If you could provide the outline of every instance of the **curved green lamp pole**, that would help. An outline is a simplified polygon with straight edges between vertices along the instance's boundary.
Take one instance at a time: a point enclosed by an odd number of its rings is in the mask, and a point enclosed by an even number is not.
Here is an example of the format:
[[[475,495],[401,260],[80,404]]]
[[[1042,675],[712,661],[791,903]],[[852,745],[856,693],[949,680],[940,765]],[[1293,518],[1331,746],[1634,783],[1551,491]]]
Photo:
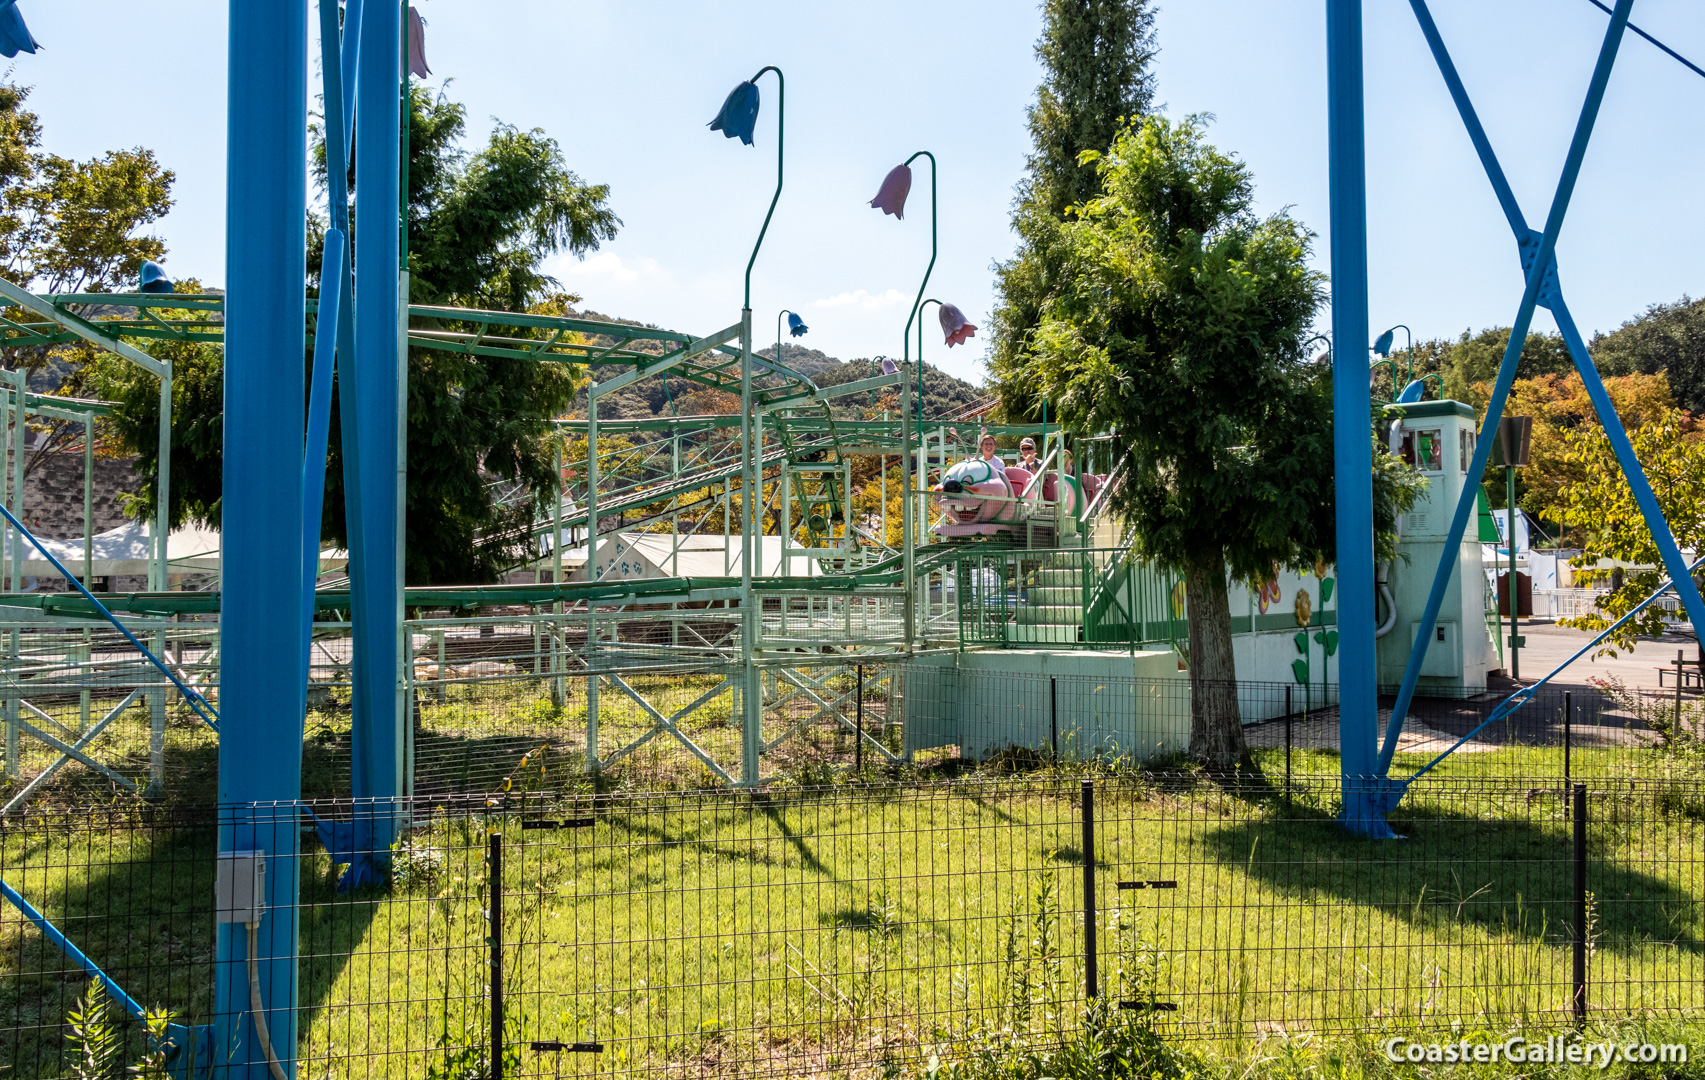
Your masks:
[[[1326,346],[1326,355],[1328,364],[1331,364],[1332,344],[1331,339],[1327,335],[1321,334],[1317,334],[1303,342],[1302,351],[1306,352],[1311,344],[1317,341],[1324,342]]]
[[[904,359],[909,360],[910,333],[914,321],[918,321],[924,301],[923,297],[937,257],[938,245],[937,214],[937,163],[932,153],[926,150],[920,150],[911,155],[903,164],[908,166],[919,157],[928,157],[931,164],[931,257],[909,316],[903,341]],[[920,353],[917,375],[917,397],[916,408],[921,430],[923,395],[923,373]]]
[[[1370,371],[1383,364],[1388,365],[1391,369],[1392,392],[1390,400],[1395,402],[1398,394],[1398,376],[1395,361],[1389,358],[1381,358],[1373,361],[1370,365]]]
[[[1389,359],[1391,339],[1396,329],[1404,329],[1406,337],[1407,365],[1404,381],[1405,385],[1413,380],[1413,341],[1411,329],[1403,324],[1397,324],[1382,332],[1376,340],[1372,350]],[[1394,360],[1392,364],[1394,400],[1397,392],[1397,370]]]
[[[924,451],[927,435],[922,424],[924,321],[922,317],[924,308],[933,303],[939,306],[943,303],[935,298],[921,299],[922,289],[920,287],[920,298],[914,305],[913,317],[917,325],[918,355],[917,359],[918,433],[919,452],[916,491],[921,494],[928,491],[927,468]],[[928,517],[927,504],[920,498],[920,506],[916,518],[920,523],[920,530],[927,525]],[[933,178],[934,173],[932,157],[932,269],[934,258],[933,246],[934,220]],[[942,444],[943,467],[945,470],[945,443]],[[911,322],[908,326],[908,346]],[[925,284],[927,285],[928,275],[926,271]]]
[[[745,271],[741,328],[742,465],[742,623],[743,665],[741,695],[742,725],[741,785],[752,786],[760,782],[759,761],[762,750],[762,688],[758,670],[754,663],[758,627],[753,611],[754,546],[754,535],[759,523],[755,506],[761,481],[761,420],[754,424],[753,401],[753,334],[750,288],[751,273],[781,193],[784,179],[785,115],[785,77],[778,67],[766,64],[748,81],[755,85],[765,72],[773,72],[778,80],[777,185]]]
[[[1413,348],[1412,331],[1405,324],[1397,324],[1391,330],[1404,329],[1406,337],[1406,363],[1405,382],[1412,381],[1414,377],[1413,364]]]
[[[919,417],[921,422],[923,386],[922,370],[923,366],[924,326],[923,311],[930,303],[940,306],[943,302],[935,298],[919,299],[915,305],[913,317],[917,325],[918,363],[918,397]],[[908,335],[912,324],[908,322]],[[926,285],[928,276],[926,272]]]
[[[782,348],[783,344],[782,321],[785,316],[791,314],[798,315],[798,313],[785,308],[778,311],[776,330],[776,342],[774,359],[777,364],[782,364]]]
[[[785,79],[781,69],[772,65],[765,65],[749,81],[754,84],[765,72],[773,72],[778,78],[778,121],[777,134],[778,144],[776,189],[746,268],[744,283],[744,297],[743,308],[750,309],[750,276],[783,188],[784,172],[785,106]]]

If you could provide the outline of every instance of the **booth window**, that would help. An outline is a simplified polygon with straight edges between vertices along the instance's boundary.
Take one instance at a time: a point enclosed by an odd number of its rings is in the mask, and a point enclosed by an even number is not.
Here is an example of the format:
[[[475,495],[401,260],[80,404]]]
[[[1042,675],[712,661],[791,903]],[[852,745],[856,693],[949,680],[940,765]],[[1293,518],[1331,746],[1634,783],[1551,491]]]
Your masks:
[[[1424,472],[1442,472],[1442,447],[1441,430],[1436,428],[1403,431],[1402,456],[1404,462]]]

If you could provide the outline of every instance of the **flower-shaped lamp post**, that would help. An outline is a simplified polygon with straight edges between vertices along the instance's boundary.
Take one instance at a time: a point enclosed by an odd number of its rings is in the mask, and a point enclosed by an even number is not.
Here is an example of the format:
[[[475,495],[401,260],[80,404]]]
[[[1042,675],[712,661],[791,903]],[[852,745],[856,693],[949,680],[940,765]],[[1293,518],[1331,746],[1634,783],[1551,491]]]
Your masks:
[[[708,128],[752,146],[759,107],[757,80],[767,72],[774,72],[778,85],[777,161],[776,188],[745,271],[741,331],[742,465],[742,651],[743,659],[741,784],[754,785],[760,781],[759,760],[762,747],[762,689],[759,670],[754,663],[758,627],[752,601],[753,557],[759,468],[761,449],[754,438],[752,388],[753,334],[750,289],[751,272],[781,194],[784,180],[785,78],[780,68],[768,64],[732,90]],[[589,482],[589,524],[594,499]],[[592,447],[588,447],[589,462],[595,462]],[[595,531],[588,542],[595,543]],[[589,409],[589,445],[591,414]]]
[[[33,54],[41,47],[29,30],[14,0],[0,0],[0,54],[11,59],[21,52]]]
[[[909,359],[910,334],[913,322],[919,317],[926,288],[938,254],[937,201],[937,163],[932,153],[921,149],[913,154],[886,175],[876,196],[869,205],[902,220],[905,203],[911,187],[911,163],[920,157],[928,157],[931,167],[931,256],[909,315],[903,338],[903,362]],[[917,417],[921,422],[923,393],[921,362],[917,377]]]
[[[760,97],[756,82],[765,72],[774,72],[778,82],[777,173],[776,188],[746,268],[744,283],[744,308],[750,309],[750,275],[783,188],[785,132],[785,79],[780,69],[772,65],[766,65],[750,79],[737,85],[726,98],[717,116],[707,125],[711,130],[720,131],[728,138],[738,138],[748,146],[754,145],[755,126],[759,111]]]
[[[791,574],[791,560],[786,551],[793,535],[791,515],[791,476],[784,464],[781,475],[781,489],[779,499],[782,517],[781,574],[785,577]],[[783,343],[782,332],[782,319],[786,317],[791,336],[798,337],[809,333],[809,328],[798,314],[788,309],[778,311],[776,343],[773,358],[777,364],[781,364]]]
[[[778,313],[777,322],[776,345],[774,355],[775,363],[782,363],[782,348],[783,344],[782,327],[782,320],[785,315],[791,337],[797,337],[804,336],[810,330],[800,315],[788,309],[782,309]]]
[[[1394,332],[1398,329],[1405,330],[1406,342],[1407,364],[1405,382],[1413,381],[1413,348],[1412,333],[1409,327],[1403,324],[1398,324],[1383,332],[1377,339],[1372,349],[1382,357],[1389,357],[1394,340]],[[1395,376],[1395,363],[1392,369]]]
[[[1330,366],[1332,354],[1332,343],[1329,336],[1321,334],[1317,334],[1305,341],[1300,349],[1305,353],[1314,342],[1321,342],[1325,344],[1327,350],[1316,360],[1322,360]]]
[[[931,165],[931,256],[903,332],[903,364],[909,362],[911,326],[918,316],[938,252],[937,207],[937,163],[931,151],[919,150],[889,171],[869,205],[901,220],[912,183],[911,163],[921,157],[928,157]],[[910,488],[912,440],[909,422],[913,415],[912,410],[902,408],[903,476],[907,478],[902,493],[904,548],[908,581],[911,577],[914,540],[914,520],[922,516],[913,514]],[[922,405],[923,397],[921,362],[917,372],[916,405],[919,451],[917,464],[920,493],[924,488],[922,470]],[[907,646],[911,643],[912,609],[906,612]],[[908,589],[908,607],[913,603]]]
[[[921,422],[922,380],[924,342],[924,330],[923,309],[932,304],[937,305],[940,324],[944,335],[944,344],[950,348],[973,337],[977,327],[969,322],[957,306],[935,298],[921,299],[916,311],[918,354],[918,381],[919,415]],[[928,497],[923,494],[928,488],[925,466],[920,454],[918,486],[920,500]],[[924,515],[923,511],[927,506],[920,509],[920,521]]]
[[[1399,382],[1396,363],[1390,356],[1396,329],[1404,329],[1408,343],[1407,356],[1407,377],[1402,381],[1406,384],[1413,381],[1413,347],[1411,331],[1406,325],[1399,324],[1380,334],[1370,350],[1381,358],[1370,363],[1370,370],[1382,363],[1388,364],[1391,370],[1392,388],[1392,400],[1396,401],[1399,396]]]

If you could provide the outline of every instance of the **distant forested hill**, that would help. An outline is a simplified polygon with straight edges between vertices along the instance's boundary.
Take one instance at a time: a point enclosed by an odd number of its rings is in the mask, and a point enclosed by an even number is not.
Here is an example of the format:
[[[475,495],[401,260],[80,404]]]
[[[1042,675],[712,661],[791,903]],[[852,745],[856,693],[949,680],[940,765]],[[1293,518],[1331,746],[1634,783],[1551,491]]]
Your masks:
[[[646,379],[600,399],[600,418],[633,418],[739,412],[739,396],[715,391],[678,377]],[[875,362],[867,358],[840,360],[815,349],[783,344],[781,363],[821,386],[833,386],[866,378],[877,373]],[[925,415],[932,417],[956,416],[987,398],[990,392],[924,364]],[[836,415],[859,418],[881,408],[876,394],[868,393],[834,399]],[[622,368],[611,366],[596,369],[598,379],[614,377]],[[584,311],[584,317],[620,322],[633,322]],[[773,359],[774,344],[759,350],[758,356]],[[582,393],[576,410],[583,415],[586,400]]]

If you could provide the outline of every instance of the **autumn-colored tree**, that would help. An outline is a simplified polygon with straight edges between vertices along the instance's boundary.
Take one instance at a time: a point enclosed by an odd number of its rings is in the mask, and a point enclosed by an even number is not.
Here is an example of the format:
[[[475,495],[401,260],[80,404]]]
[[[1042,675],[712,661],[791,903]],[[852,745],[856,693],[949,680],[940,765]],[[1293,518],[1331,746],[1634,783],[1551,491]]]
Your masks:
[[[1517,504],[1529,514],[1557,526],[1565,522],[1566,488],[1587,478],[1584,465],[1571,459],[1566,436],[1600,424],[1579,373],[1571,372],[1518,380],[1512,386],[1505,414],[1533,418],[1529,466],[1516,470]],[[1674,405],[1664,376],[1632,374],[1605,379],[1606,389],[1625,428],[1638,427],[1668,413]],[[1489,467],[1483,483],[1493,506],[1506,506],[1503,470]],[[1489,395],[1489,386],[1481,383],[1481,400]],[[1693,422],[1683,416],[1684,431]]]
[[[1605,629],[1651,593],[1666,575],[1655,543],[1602,427],[1585,424],[1563,435],[1566,461],[1581,470],[1581,477],[1564,488],[1567,524],[1582,550],[1576,566],[1590,566],[1603,558],[1652,569],[1626,571],[1621,587],[1599,598],[1596,612],[1579,618],[1562,620],[1563,625],[1594,631]],[[1705,551],[1705,441],[1684,411],[1664,410],[1629,431],[1631,442],[1677,543],[1684,550]],[[1654,605],[1622,626],[1608,640],[1608,648],[1632,648],[1635,638],[1663,632],[1662,611]]]
[[[1611,333],[1594,336],[1590,349],[1601,370],[1607,373],[1662,373],[1667,379],[1678,406],[1699,415],[1705,412],[1705,299],[1695,300],[1684,295],[1678,302],[1655,304]]]

